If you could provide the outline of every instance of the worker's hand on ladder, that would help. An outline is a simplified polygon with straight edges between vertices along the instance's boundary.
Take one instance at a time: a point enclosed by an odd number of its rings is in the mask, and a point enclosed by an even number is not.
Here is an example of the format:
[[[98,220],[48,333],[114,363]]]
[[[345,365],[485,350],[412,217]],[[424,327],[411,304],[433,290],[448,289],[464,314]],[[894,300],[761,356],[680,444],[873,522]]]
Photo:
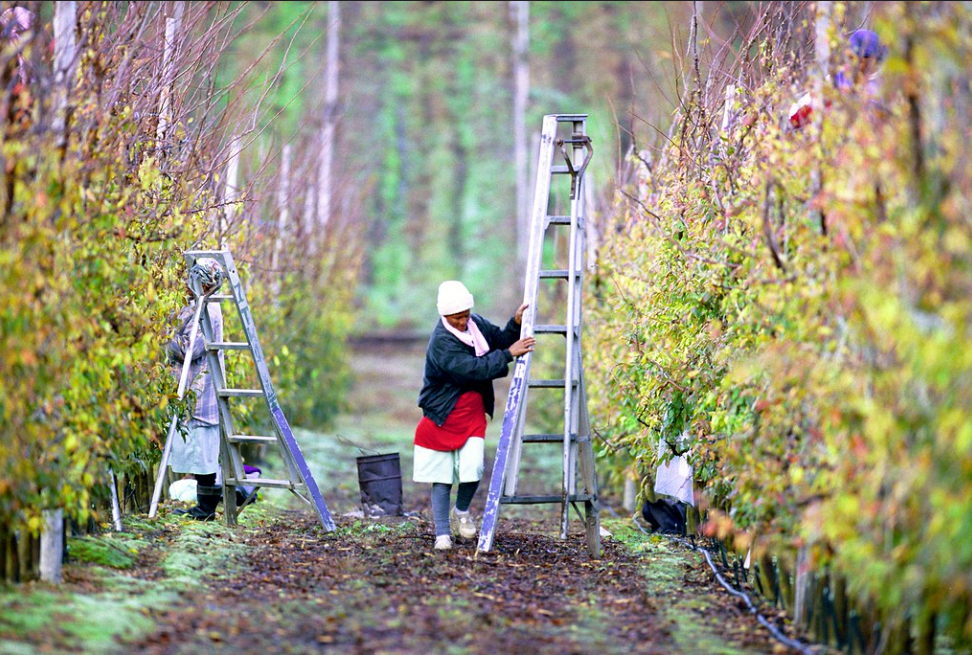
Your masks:
[[[529,306],[529,304],[522,304],[515,313],[514,318],[515,322],[519,325],[522,324],[522,319],[523,313]]]
[[[528,338],[521,339],[512,344],[509,348],[511,355],[515,358],[525,354],[534,350],[534,346],[536,341],[534,337],[526,337]]]

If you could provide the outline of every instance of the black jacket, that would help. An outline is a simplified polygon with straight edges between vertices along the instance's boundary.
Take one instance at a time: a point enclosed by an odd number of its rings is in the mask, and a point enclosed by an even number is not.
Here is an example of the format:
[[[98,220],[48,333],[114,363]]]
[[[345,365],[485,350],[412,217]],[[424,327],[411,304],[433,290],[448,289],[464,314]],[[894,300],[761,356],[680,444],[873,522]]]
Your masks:
[[[486,412],[492,417],[495,403],[492,379],[507,376],[510,364],[514,359],[508,349],[519,337],[520,327],[512,317],[503,330],[479,315],[473,313],[469,319],[475,321],[491,350],[481,357],[476,357],[474,348],[466,345],[447,330],[440,319],[433,330],[427,350],[423,384],[418,403],[426,417],[441,426],[454,408],[460,395],[468,391],[478,391],[482,396]]]

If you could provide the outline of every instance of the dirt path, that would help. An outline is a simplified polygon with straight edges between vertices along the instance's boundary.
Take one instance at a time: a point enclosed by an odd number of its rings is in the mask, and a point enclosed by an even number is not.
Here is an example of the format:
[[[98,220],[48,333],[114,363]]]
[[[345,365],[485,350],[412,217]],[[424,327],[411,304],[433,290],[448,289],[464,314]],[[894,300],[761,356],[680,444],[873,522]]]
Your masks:
[[[315,652],[321,650],[352,653],[745,653],[774,651],[762,631],[709,582],[692,558],[617,522],[605,522],[620,537],[604,539],[604,556],[594,562],[587,557],[579,525],[567,543],[554,536],[557,529],[554,511],[523,508],[515,516],[505,511],[494,552],[475,557],[475,542],[460,542],[453,552],[434,553],[425,489],[410,482],[410,440],[419,411],[414,402],[421,379],[422,347],[371,348],[355,355],[357,381],[350,411],[335,431],[344,438],[386,451],[396,448],[402,455],[406,519],[361,520],[353,517],[358,502],[356,485],[332,484],[328,500],[341,529],[323,537],[314,520],[301,508],[246,531],[247,562],[232,574],[210,576],[190,607],[181,607],[157,616],[159,630],[133,645],[145,652],[163,654],[182,652]],[[529,456],[525,464],[535,484],[556,484],[558,453]],[[320,461],[325,444],[305,437],[308,458]],[[490,425],[488,440],[495,445],[498,420]],[[498,398],[505,398],[505,386],[497,383]],[[346,445],[340,458],[351,466]]]
[[[131,517],[126,535],[102,535],[108,564],[75,563],[66,569],[67,583],[55,592],[40,586],[25,596],[0,593],[0,652],[291,653],[692,653],[784,653],[728,595],[716,588],[696,557],[668,541],[643,534],[628,520],[605,515],[604,555],[596,561],[587,557],[579,521],[566,543],[557,537],[557,508],[504,508],[493,552],[475,557],[475,542],[460,542],[452,552],[433,552],[426,488],[411,483],[411,436],[420,413],[414,402],[421,378],[422,348],[359,351],[354,358],[357,378],[351,409],[330,434],[299,432],[298,439],[340,529],[325,535],[308,509],[283,492],[268,492],[258,505],[244,513],[237,530],[215,523],[185,523],[166,513],[157,521]],[[347,441],[402,454],[406,516],[376,520],[360,518],[354,458],[359,454]],[[559,453],[532,453],[524,460],[532,485],[557,485]],[[486,439],[495,449],[499,419],[490,425]],[[122,552],[131,552],[128,569],[116,562]],[[76,542],[71,549],[76,553],[93,544]]]

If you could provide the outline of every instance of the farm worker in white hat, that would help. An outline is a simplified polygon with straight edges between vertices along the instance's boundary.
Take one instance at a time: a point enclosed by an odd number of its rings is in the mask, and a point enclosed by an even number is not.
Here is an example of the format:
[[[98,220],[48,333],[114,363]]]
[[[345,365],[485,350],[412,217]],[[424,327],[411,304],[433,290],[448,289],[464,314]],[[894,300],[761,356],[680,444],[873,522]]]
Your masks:
[[[445,281],[439,286],[437,306],[439,316],[427,347],[423,385],[418,402],[424,414],[415,432],[414,478],[416,482],[432,484],[431,501],[436,535],[435,550],[451,549],[453,533],[469,540],[476,536],[477,528],[469,509],[484,471],[484,449],[487,413],[492,418],[495,402],[492,380],[506,376],[513,359],[534,350],[535,338],[519,339],[521,318],[527,305],[521,305],[503,329],[472,312],[474,298],[461,281]],[[452,485],[459,483],[455,506],[450,509]]]

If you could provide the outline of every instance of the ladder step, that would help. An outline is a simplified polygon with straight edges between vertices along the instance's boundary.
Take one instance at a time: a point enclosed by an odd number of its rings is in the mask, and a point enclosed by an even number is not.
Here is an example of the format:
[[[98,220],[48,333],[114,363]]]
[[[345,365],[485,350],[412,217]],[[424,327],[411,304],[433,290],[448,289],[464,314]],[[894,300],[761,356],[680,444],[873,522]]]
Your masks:
[[[297,485],[289,480],[283,480],[263,478],[255,478],[245,480],[229,479],[225,482],[231,486],[236,486],[241,485],[263,487],[282,488],[291,489],[296,487]]]
[[[555,166],[551,166],[551,174],[570,174],[570,169],[565,165],[557,165]]]
[[[530,496],[504,496],[499,499],[502,504],[561,504],[564,498],[560,495],[532,495]],[[568,502],[583,502],[595,500],[597,499],[595,495],[587,494],[575,494],[568,496]]]
[[[568,279],[570,276],[568,270],[557,269],[559,270],[541,270],[539,273],[539,277],[542,279]]]
[[[556,114],[555,116],[557,122],[576,122],[588,119],[588,114]]]
[[[249,350],[250,346],[247,342],[212,342],[206,344],[206,348],[213,351],[222,350]]]
[[[552,215],[547,217],[550,224],[561,225],[571,225],[571,216],[554,216]]]
[[[207,302],[213,302],[228,301],[233,300],[233,296],[225,294],[215,294],[207,297]]]
[[[247,389],[234,389],[226,388],[228,389],[217,390],[217,395],[221,397],[260,397],[264,396],[264,392],[261,390]]]
[[[528,387],[533,388],[564,388],[566,384],[565,379],[528,379]],[[571,386],[576,386],[577,384],[576,380],[571,381]]]
[[[277,442],[277,438],[273,436],[240,435],[232,435],[229,439],[229,443],[273,443]]]
[[[527,434],[523,435],[522,440],[523,443],[563,443],[564,439],[564,435],[561,433],[547,433],[545,434]],[[576,440],[576,435],[571,434],[571,441]]]
[[[534,334],[560,334],[566,337],[567,333],[567,325],[534,325]]]
[[[563,444],[564,437],[562,433],[554,434],[531,434],[523,435],[522,440],[523,443],[552,443]],[[586,443],[590,441],[590,437],[584,436],[578,439],[577,434],[571,434],[571,443]]]

